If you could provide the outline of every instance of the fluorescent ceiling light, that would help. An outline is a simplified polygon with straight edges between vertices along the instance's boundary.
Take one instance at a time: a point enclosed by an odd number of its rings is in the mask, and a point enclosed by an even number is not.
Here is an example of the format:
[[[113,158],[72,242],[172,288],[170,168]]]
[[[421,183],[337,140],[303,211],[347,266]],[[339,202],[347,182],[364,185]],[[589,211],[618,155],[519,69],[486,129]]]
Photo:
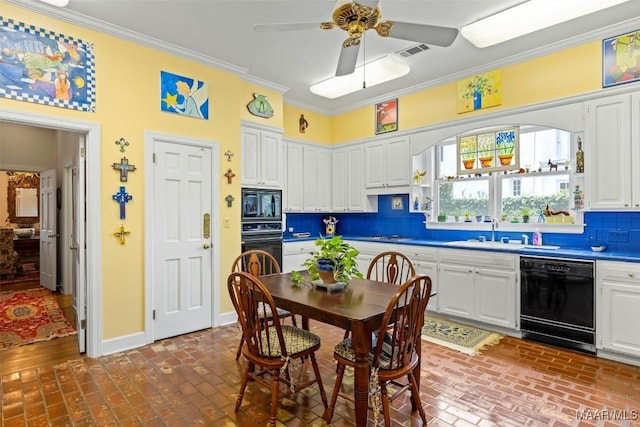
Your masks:
[[[39,0],[42,2],[50,4],[54,6],[61,7],[65,7],[68,5],[69,1],[70,0]]]
[[[463,27],[460,33],[478,48],[487,47],[576,18],[623,3],[630,0],[530,0],[523,3]]]
[[[368,63],[357,67],[353,73],[345,76],[333,77],[318,83],[310,87],[311,92],[315,94],[326,98],[333,99],[363,89],[363,81],[366,82],[366,87],[371,87],[403,76],[409,73],[410,67],[392,56],[387,55]]]

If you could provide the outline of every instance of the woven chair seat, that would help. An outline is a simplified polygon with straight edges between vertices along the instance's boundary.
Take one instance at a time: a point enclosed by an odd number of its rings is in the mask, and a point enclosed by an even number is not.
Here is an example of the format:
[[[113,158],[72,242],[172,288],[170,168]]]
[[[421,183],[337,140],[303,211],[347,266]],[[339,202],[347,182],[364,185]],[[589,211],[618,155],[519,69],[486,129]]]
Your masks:
[[[352,363],[355,364],[355,352],[352,346],[351,337],[345,339],[334,347],[335,354]],[[391,337],[387,334],[383,343],[380,358],[379,369],[396,369],[400,366],[390,366],[391,355],[394,350],[389,342]],[[368,355],[369,363],[371,364],[374,357],[374,350],[371,350]],[[371,344],[375,348],[375,342]]]
[[[261,318],[267,317],[265,318],[270,319],[274,316],[269,305],[265,305],[264,303],[259,303],[259,310]],[[285,317],[290,315],[292,314],[288,311],[284,309],[277,307],[278,318],[279,317]]]
[[[303,352],[320,345],[320,337],[310,332],[300,328],[289,325],[282,325],[282,332],[285,344],[288,354],[292,357],[299,353]],[[279,343],[276,328],[269,328],[269,341],[271,345],[269,348],[269,354],[261,354],[265,357],[282,357],[282,352]],[[263,332],[263,342],[266,342],[267,338]]]

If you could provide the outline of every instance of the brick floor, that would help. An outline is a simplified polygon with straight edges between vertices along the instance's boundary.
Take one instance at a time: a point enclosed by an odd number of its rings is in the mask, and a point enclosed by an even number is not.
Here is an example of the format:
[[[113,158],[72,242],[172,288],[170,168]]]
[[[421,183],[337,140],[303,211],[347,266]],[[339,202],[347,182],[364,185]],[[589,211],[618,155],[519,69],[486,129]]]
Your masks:
[[[243,363],[234,361],[239,330],[233,325],[198,332],[161,341],[145,347],[96,359],[81,359],[5,375],[1,379],[1,425],[7,426],[264,426],[268,420],[270,392],[250,382],[241,411],[233,413]],[[554,426],[640,426],[640,368],[529,342],[506,336],[500,343],[473,357],[425,342],[423,346],[421,397],[431,426]],[[315,386],[281,402],[278,418],[283,426],[325,426],[321,418],[323,407]],[[322,337],[322,347],[318,355],[327,394],[332,391],[335,375],[332,346],[341,339],[343,331],[314,322],[311,329]],[[393,424],[397,426],[418,426],[422,424],[417,413],[411,413],[408,397],[395,400],[392,409]],[[342,427],[355,425],[352,404],[339,399],[331,426]]]

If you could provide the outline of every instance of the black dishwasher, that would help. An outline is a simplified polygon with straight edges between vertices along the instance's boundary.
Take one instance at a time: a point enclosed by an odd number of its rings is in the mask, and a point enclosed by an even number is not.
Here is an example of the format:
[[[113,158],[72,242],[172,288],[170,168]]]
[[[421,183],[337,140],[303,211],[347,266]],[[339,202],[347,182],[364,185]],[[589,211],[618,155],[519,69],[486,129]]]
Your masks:
[[[521,310],[520,321],[523,338],[584,352],[595,353],[595,299],[594,262],[532,257],[520,257],[521,285]]]

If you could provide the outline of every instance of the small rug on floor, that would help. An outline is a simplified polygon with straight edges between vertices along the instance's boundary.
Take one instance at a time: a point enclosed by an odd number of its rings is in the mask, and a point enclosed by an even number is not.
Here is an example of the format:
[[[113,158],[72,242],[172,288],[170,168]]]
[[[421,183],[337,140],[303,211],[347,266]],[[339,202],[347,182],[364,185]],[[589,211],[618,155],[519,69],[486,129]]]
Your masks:
[[[74,327],[65,317],[50,290],[43,288],[38,288],[20,291],[6,292],[0,292],[0,350],[51,339],[76,334]]]
[[[500,334],[465,325],[451,321],[445,318],[436,317],[425,315],[425,321],[422,330],[422,339],[440,345],[456,350],[469,355],[473,355],[482,349],[487,346],[496,344],[503,336]]]
[[[14,278],[4,277],[0,278],[0,286],[5,285],[26,282],[39,281],[40,277],[39,271],[35,270],[24,273],[20,274],[16,274]]]

